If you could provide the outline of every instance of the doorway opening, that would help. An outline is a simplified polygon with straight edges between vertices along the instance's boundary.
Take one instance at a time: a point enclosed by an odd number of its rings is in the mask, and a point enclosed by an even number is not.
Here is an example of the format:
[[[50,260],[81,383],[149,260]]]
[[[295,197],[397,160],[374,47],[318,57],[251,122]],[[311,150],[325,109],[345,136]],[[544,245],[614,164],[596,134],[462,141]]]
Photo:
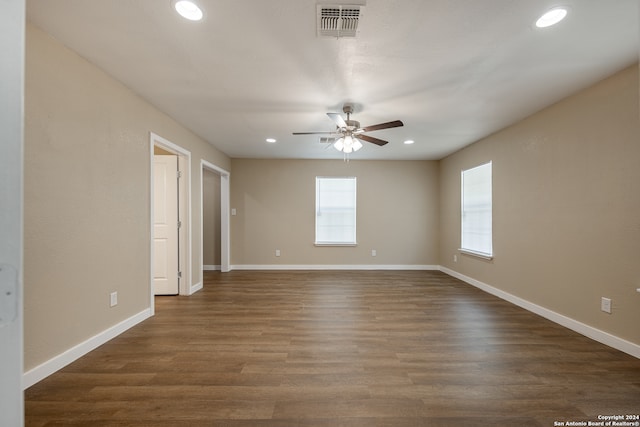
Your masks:
[[[177,211],[176,226],[177,232],[177,238],[172,245],[178,244],[174,251],[177,255],[177,266],[170,266],[171,271],[167,271],[166,275],[174,275],[177,280],[177,294],[188,295],[192,294],[191,283],[191,249],[190,198],[190,178],[191,152],[153,133],[150,133],[150,221],[151,225],[150,238],[151,251],[150,270],[150,303],[151,313],[155,313],[156,275],[161,271],[164,275],[165,266],[158,265],[164,262],[158,252],[162,245],[156,237],[161,231],[156,227],[161,214],[156,214],[157,194],[156,169],[156,155],[170,157],[175,156],[176,161]]]
[[[229,183],[230,173],[223,169],[205,160],[201,160],[200,180],[201,184],[201,221],[203,233],[201,241],[201,278],[200,283],[204,283],[203,269],[225,272],[230,271],[230,218]]]

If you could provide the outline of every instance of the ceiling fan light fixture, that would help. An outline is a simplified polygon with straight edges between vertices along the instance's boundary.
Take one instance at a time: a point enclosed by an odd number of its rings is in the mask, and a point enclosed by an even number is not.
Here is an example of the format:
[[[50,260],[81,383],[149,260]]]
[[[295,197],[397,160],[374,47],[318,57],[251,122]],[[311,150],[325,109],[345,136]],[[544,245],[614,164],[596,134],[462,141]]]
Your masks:
[[[199,21],[203,19],[204,15],[203,11],[194,1],[188,0],[175,0],[172,2],[175,10],[179,14],[184,18],[193,21]]]
[[[345,148],[350,147],[348,148],[353,148],[353,137],[350,135],[346,135],[344,138],[344,146]]]
[[[544,28],[552,26],[558,23],[563,20],[566,16],[568,12],[567,8],[561,7],[557,7],[548,11],[541,16],[536,22],[536,27],[540,28]]]
[[[334,148],[346,154],[348,154],[359,150],[363,145],[358,139],[354,138],[350,135],[346,135],[338,139],[334,144]]]

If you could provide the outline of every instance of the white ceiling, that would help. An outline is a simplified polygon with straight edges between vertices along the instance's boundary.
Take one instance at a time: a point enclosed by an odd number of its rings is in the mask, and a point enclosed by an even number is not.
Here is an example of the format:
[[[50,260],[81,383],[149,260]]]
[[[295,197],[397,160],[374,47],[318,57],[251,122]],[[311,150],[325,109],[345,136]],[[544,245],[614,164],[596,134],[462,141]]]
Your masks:
[[[292,136],[291,132],[328,131],[335,127],[325,112],[341,112],[345,101],[356,104],[353,119],[359,120],[363,126],[400,119],[406,126],[369,133],[391,142],[382,148],[368,143],[352,159],[439,159],[639,60],[638,0],[347,0],[344,4],[365,4],[356,39],[321,38],[316,36],[316,4],[342,4],[331,0],[199,0],[207,16],[200,22],[185,21],[172,10],[170,0],[27,0],[27,18],[231,157],[276,158],[342,158],[342,154],[319,143],[318,136]],[[541,13],[559,4],[569,6],[569,16],[556,27],[536,30],[534,23]],[[278,139],[276,144],[265,143],[267,136]],[[417,141],[412,145],[403,145],[405,138]]]

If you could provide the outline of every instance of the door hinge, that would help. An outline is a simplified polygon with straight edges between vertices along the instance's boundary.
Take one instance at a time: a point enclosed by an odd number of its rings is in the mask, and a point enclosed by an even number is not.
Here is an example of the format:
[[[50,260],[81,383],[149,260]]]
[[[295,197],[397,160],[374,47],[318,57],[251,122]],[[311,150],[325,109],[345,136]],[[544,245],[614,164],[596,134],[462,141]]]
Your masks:
[[[182,171],[178,170],[177,171],[177,177],[178,179],[182,177]]]
[[[180,229],[182,225],[182,223],[183,222],[179,221],[177,223],[177,228]]]
[[[182,272],[180,271],[178,271],[177,276],[178,274],[178,278],[182,278]]]

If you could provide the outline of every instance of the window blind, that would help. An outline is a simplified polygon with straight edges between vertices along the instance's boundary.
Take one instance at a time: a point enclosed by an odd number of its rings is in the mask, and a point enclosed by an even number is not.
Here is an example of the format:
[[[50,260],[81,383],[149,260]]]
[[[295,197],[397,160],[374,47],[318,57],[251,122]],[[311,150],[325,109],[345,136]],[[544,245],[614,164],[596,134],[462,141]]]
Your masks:
[[[319,245],[356,245],[356,177],[316,177],[316,218],[315,243]]]
[[[492,163],[491,162],[463,171],[461,179],[462,184],[461,249],[489,257],[493,256],[492,239]]]

